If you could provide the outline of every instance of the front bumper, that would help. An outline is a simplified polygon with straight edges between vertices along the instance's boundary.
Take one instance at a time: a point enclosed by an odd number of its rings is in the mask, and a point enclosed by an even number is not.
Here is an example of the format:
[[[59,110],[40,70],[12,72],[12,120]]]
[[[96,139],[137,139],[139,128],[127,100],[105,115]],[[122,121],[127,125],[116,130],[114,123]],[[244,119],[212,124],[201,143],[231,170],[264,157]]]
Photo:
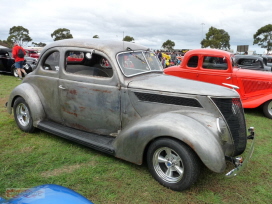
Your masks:
[[[237,175],[241,172],[243,171],[243,170],[247,165],[253,153],[254,149],[254,141],[255,143],[254,136],[255,138],[254,128],[253,127],[249,128],[250,135],[246,138],[253,140],[250,148],[246,156],[245,155],[245,159],[242,159],[242,157],[231,158],[229,157],[225,159],[232,161],[235,166],[235,168],[228,172],[225,176],[228,178],[229,178],[233,177]]]

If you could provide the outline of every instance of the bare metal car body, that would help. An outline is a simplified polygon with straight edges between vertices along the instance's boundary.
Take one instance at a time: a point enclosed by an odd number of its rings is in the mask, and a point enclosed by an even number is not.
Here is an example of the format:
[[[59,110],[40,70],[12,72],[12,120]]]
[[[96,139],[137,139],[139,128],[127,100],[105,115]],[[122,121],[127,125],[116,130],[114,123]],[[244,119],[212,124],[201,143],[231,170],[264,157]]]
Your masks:
[[[186,150],[191,151],[211,170],[219,173],[225,171],[227,159],[232,161],[238,166],[226,175],[232,177],[245,167],[249,158],[242,163],[237,164],[238,161],[236,157],[244,152],[247,142],[246,127],[243,110],[238,93],[234,90],[211,84],[189,80],[163,74],[163,70],[155,55],[145,47],[134,43],[96,40],[68,40],[58,41],[44,48],[40,56],[36,69],[18,86],[11,93],[7,106],[10,115],[14,109],[16,123],[22,130],[31,132],[30,121],[32,126],[85,145],[114,156],[140,165],[152,151],[150,149],[154,148],[154,154],[150,155],[151,160],[149,166],[155,169],[153,175],[161,184],[174,190],[183,190],[191,185],[180,183],[186,175],[181,172],[182,167],[178,154],[179,148],[171,147],[172,142],[185,146]],[[171,160],[169,154],[161,161],[161,154],[165,151],[171,152]],[[24,109],[20,115],[20,107],[29,108],[28,112]],[[167,147],[163,147],[163,142],[171,141]],[[158,149],[154,143],[161,141]],[[251,154],[253,150],[253,144],[250,150]],[[144,69],[135,69],[144,66]],[[52,61],[47,60],[53,56]],[[88,64],[88,70],[84,68]],[[15,102],[21,98],[21,102]],[[164,167],[159,167],[163,163]]]

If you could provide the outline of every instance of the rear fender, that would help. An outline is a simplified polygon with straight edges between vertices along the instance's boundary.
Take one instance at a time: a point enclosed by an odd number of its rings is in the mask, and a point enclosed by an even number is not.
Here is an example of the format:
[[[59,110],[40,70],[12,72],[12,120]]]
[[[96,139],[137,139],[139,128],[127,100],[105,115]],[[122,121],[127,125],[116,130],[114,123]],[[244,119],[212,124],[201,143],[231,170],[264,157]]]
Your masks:
[[[143,118],[125,128],[117,137],[114,144],[116,153],[116,157],[138,164],[142,164],[145,150],[152,141],[161,137],[167,137],[179,140],[183,142],[193,149],[205,165],[214,172],[223,172],[226,167],[225,156],[221,146],[217,139],[215,134],[208,127],[191,117],[175,112],[170,112]],[[206,117],[204,116],[199,114],[199,117]]]
[[[38,95],[37,95],[35,90],[30,84],[26,83],[23,83],[14,88],[9,97],[9,100],[7,104],[7,109],[10,115],[11,113],[12,115],[12,111],[14,103],[16,99],[16,98],[20,97],[24,98],[30,109],[31,114],[33,121],[33,126],[37,127],[38,122],[39,122],[45,118],[45,113],[42,104]]]

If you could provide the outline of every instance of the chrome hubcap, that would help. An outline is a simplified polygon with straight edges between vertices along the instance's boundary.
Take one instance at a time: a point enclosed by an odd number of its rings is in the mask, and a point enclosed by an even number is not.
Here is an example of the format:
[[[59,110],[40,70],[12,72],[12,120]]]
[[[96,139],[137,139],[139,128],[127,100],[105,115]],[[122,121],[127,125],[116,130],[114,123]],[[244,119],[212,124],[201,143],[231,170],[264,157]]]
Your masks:
[[[157,174],[165,181],[169,183],[175,183],[179,182],[182,178],[184,173],[184,167],[182,161],[180,157],[175,151],[170,148],[166,147],[162,147],[155,151],[155,152],[153,156],[153,166]]]
[[[272,100],[268,105],[268,111],[271,116],[272,114]]]
[[[16,115],[18,122],[19,120],[20,125],[25,126],[27,126],[29,123],[30,118],[30,114],[28,109],[26,105],[22,103],[20,103],[16,108]]]

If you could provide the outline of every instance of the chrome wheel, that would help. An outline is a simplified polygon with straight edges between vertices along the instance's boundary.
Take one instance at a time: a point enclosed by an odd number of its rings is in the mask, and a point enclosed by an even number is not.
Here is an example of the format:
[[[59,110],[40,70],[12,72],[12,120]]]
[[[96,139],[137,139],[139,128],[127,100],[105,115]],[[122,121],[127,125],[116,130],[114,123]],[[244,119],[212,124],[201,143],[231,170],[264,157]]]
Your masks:
[[[25,132],[33,132],[35,131],[35,127],[33,125],[33,120],[31,114],[31,110],[26,102],[23,97],[17,97],[14,103],[13,109],[14,107],[14,117],[17,124],[20,129]]]
[[[20,125],[25,127],[29,125],[30,119],[30,115],[29,111],[27,107],[24,103],[20,103],[16,108],[16,115],[17,119],[20,124]]]
[[[184,167],[182,161],[180,157],[173,149],[167,147],[163,147],[158,149],[158,150],[154,152],[153,161],[153,165],[154,169],[159,176],[165,181],[169,183],[175,183],[179,182],[182,178],[184,173]]]
[[[268,101],[263,105],[263,112],[265,116],[271,119],[272,119],[272,100]]]
[[[19,76],[17,72],[17,69],[15,68],[13,68],[13,74],[16,78],[17,77]]]
[[[267,110],[270,115],[272,115],[272,102],[271,100],[267,107]]]
[[[186,189],[190,187],[197,179],[200,172],[201,163],[199,159],[193,150],[188,146],[182,142],[174,139],[165,138],[161,138],[156,140],[149,145],[147,152],[147,164],[150,172],[155,179],[161,184],[166,187],[176,191],[181,191]]]

